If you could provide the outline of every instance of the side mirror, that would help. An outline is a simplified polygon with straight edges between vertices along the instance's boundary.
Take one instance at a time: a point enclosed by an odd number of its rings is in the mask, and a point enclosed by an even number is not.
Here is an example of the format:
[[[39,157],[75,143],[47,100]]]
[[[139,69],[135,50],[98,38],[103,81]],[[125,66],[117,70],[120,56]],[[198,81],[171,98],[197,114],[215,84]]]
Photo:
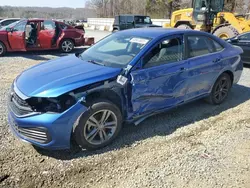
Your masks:
[[[239,39],[237,38],[233,38],[235,39],[231,39],[231,42],[238,42]]]
[[[6,31],[9,32],[13,32],[13,29],[11,28],[6,28]]]

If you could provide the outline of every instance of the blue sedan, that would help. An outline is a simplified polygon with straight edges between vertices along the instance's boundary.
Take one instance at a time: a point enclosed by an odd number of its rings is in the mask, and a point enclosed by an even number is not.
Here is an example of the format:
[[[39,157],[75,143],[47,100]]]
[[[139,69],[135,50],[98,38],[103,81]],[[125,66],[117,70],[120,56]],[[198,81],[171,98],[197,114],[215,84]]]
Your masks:
[[[12,132],[21,139],[39,147],[50,149],[63,149],[70,148],[70,142],[73,138],[80,147],[88,149],[96,149],[106,146],[116,138],[120,131],[124,122],[137,124],[148,117],[194,100],[204,98],[211,104],[218,105],[225,101],[233,84],[237,83],[241,76],[243,67],[240,55],[243,51],[240,47],[233,46],[210,34],[197,31],[156,28],[146,28],[121,31],[110,35],[82,53],[60,58],[39,64],[21,73],[12,84],[8,102],[8,119]]]

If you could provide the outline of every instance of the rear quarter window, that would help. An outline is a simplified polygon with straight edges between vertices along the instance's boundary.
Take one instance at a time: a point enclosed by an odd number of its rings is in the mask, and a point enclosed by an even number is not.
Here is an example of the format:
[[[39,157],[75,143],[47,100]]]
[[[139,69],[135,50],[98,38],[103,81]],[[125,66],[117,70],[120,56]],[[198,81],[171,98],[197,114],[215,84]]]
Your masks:
[[[213,40],[205,36],[189,36],[187,37],[188,49],[188,57],[191,58],[206,55],[215,52],[213,44]]]

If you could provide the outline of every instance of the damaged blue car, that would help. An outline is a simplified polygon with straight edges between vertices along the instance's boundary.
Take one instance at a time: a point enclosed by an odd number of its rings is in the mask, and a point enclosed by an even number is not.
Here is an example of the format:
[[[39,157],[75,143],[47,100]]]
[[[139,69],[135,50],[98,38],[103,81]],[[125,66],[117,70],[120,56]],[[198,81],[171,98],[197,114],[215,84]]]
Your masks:
[[[70,148],[71,140],[75,140],[80,147],[88,149],[96,149],[106,146],[116,138],[125,122],[138,124],[148,117],[194,100],[204,98],[212,104],[218,105],[225,101],[233,84],[238,82],[242,73],[243,67],[240,55],[243,52],[241,48],[233,46],[210,34],[197,31],[187,30],[154,28],[127,30],[115,33],[105,38],[82,53],[60,58],[39,64],[21,73],[13,82],[8,101],[8,118],[11,130],[15,135],[23,140],[40,147],[50,149],[63,149]]]

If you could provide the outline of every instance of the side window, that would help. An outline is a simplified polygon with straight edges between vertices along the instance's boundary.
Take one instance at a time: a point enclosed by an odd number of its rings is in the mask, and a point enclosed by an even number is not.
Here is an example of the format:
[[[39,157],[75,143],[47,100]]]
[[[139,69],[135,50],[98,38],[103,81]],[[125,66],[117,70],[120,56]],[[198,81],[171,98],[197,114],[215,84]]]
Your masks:
[[[134,19],[133,20],[133,16],[128,16],[127,19],[127,23],[133,23]]]
[[[249,33],[242,35],[237,38],[240,40],[250,40],[250,33]]]
[[[67,25],[61,23],[59,24],[60,28],[64,30],[68,28]]]
[[[120,23],[126,23],[126,17],[124,16],[120,16]]]
[[[55,23],[53,21],[49,20],[45,20],[45,21],[41,23],[41,30],[54,30],[55,28]]]
[[[188,57],[190,58],[194,57],[201,56],[214,52],[213,47],[212,41],[208,38],[204,36],[188,36],[188,41],[187,39],[188,45]]]
[[[27,22],[20,22],[14,27],[14,31],[19,31],[24,32],[25,31],[26,23]]]
[[[12,23],[12,21],[10,20],[8,20],[1,23],[2,26],[6,26]]]
[[[175,62],[181,61],[183,58],[183,43],[181,39],[182,38],[174,38],[170,39],[167,39],[163,41],[155,47],[147,54],[143,60],[143,67],[146,68],[157,66],[170,63]]]
[[[225,48],[217,42],[211,39],[211,40],[213,43],[215,50],[215,52],[218,52],[223,50]]]

